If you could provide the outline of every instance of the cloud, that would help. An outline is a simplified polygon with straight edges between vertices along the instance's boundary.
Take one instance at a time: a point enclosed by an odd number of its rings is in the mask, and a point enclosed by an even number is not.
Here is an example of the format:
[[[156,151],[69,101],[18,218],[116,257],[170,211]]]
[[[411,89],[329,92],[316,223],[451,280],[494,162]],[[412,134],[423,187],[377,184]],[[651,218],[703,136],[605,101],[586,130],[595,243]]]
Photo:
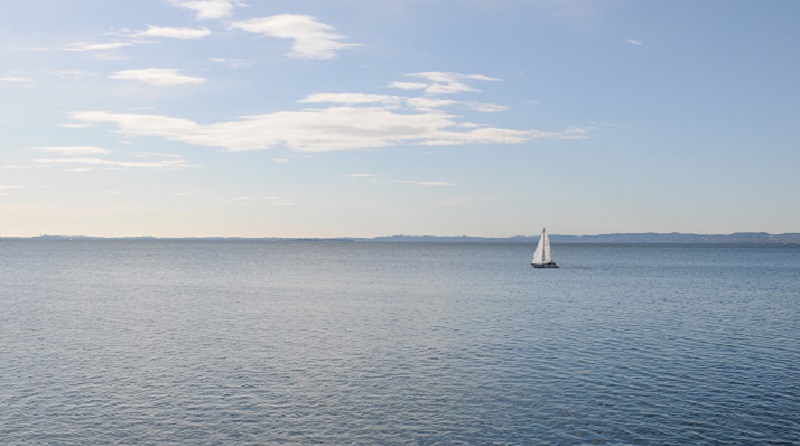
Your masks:
[[[219,19],[229,16],[233,9],[233,2],[230,0],[172,0],[170,3],[175,6],[180,7],[194,11],[198,20]]]
[[[447,187],[455,185],[449,182],[437,181],[421,181],[399,180],[390,180],[388,181],[378,181],[376,182],[387,184],[406,184],[419,186],[432,187]]]
[[[31,161],[36,164],[47,165],[84,165],[84,167],[73,168],[72,171],[88,171],[90,167],[118,169],[125,168],[150,168],[172,170],[182,169],[194,166],[181,158],[160,160],[159,161],[145,162],[112,161],[99,158],[46,158],[44,159],[35,159]]]
[[[148,152],[138,152],[129,154],[133,156],[139,158],[152,158],[154,157],[159,158],[182,159],[181,155],[171,154],[167,154]]]
[[[559,139],[586,139],[589,132],[590,128],[568,128],[562,132]]]
[[[118,71],[110,76],[111,79],[136,81],[146,83],[154,86],[165,87],[180,85],[195,85],[205,83],[205,78],[193,77],[180,74],[178,69],[163,69],[151,68],[149,69],[138,69]]]
[[[195,133],[200,129],[199,125],[190,120],[153,115],[135,114],[118,114],[100,111],[96,112],[75,112],[70,114],[71,118],[78,120],[81,126],[89,126],[93,123],[106,122],[118,124],[122,133],[132,136],[156,136],[174,140],[180,135],[186,135]]]
[[[0,82],[6,82],[24,84],[31,84],[35,83],[35,80],[31,78],[21,77],[0,77]]]
[[[375,174],[349,174],[345,176],[354,180],[362,178],[368,178],[370,183],[377,184],[404,184],[429,187],[446,187],[453,186],[454,183],[442,181],[423,181],[401,180],[385,180],[377,179]]]
[[[489,81],[500,81],[500,79],[493,78],[488,76],[476,74],[463,74],[447,72],[422,72],[406,74],[406,76],[424,79],[430,82],[425,83],[417,82],[392,82],[389,87],[407,90],[424,90],[426,93],[434,95],[439,94],[450,94],[466,92],[475,92],[480,91],[465,83],[466,80]]]
[[[225,64],[232,68],[240,68],[247,67],[253,65],[253,62],[242,59],[235,59],[213,58],[213,57],[209,60],[215,63]]]
[[[201,146],[217,147],[234,152],[288,148],[302,152],[324,152],[348,150],[362,150],[387,146],[410,145],[518,144],[537,139],[575,139],[588,137],[588,128],[571,128],[560,132],[510,129],[472,122],[443,110],[447,107],[458,107],[481,112],[495,112],[507,110],[505,106],[483,102],[359,93],[320,93],[310,95],[298,102],[305,104],[326,104],[326,106],[240,117],[234,120],[203,124],[187,119],[151,114],[119,113],[104,111],[79,111],[69,114],[77,126],[108,124],[116,126],[118,132],[126,136],[154,136]],[[470,80],[493,81],[497,79],[483,75],[430,72],[412,74],[431,81],[428,87],[438,85],[437,90],[458,91],[476,91],[462,81]]]
[[[426,110],[451,106],[457,106],[476,111],[492,113],[493,112],[499,112],[508,110],[510,107],[495,104],[470,101],[462,101],[438,99],[415,97],[417,98],[408,98],[406,102],[409,107],[420,110]]]
[[[54,153],[62,155],[81,155],[104,154],[110,153],[110,150],[97,147],[87,146],[51,146],[49,147],[35,147],[28,149],[31,150],[48,153]]]
[[[103,43],[81,42],[71,44],[64,49],[64,51],[74,51],[78,52],[93,51],[103,51],[121,48],[124,47],[131,46],[134,44],[131,42],[117,42]]]
[[[410,82],[401,82],[392,82],[390,85],[391,88],[394,88],[406,90],[424,90],[430,85],[426,83]]]
[[[358,104],[366,104],[370,103],[383,104],[398,104],[404,99],[400,97],[384,95],[356,93],[321,93],[317,94],[313,94],[299,101],[301,103],[327,103]]]
[[[54,147],[36,147],[29,149],[63,156],[59,158],[41,158],[32,160],[31,163],[35,165],[49,165],[53,166],[60,165],[67,166],[66,171],[75,172],[87,172],[98,168],[107,169],[147,168],[169,170],[177,170],[196,166],[189,163],[179,155],[142,152],[130,154],[134,157],[156,159],[145,161],[120,161],[81,155],[103,155],[111,152],[106,149],[90,146],[56,146]]]
[[[303,15],[285,14],[248,20],[233,23],[231,27],[249,32],[261,34],[272,37],[293,39],[294,42],[290,56],[303,59],[330,59],[336,57],[341,50],[358,46],[358,44],[349,44],[340,42],[344,37],[334,32],[335,29],[331,26],[320,22],[314,17]]]
[[[130,136],[156,136],[197,145],[223,148],[235,152],[268,149],[287,146],[295,150],[305,152],[325,152],[347,150],[359,150],[397,145],[515,144],[541,138],[566,139],[585,137],[577,128],[564,133],[484,127],[472,123],[458,121],[454,116],[438,111],[410,113],[377,107],[330,107],[323,109],[277,112],[269,114],[243,117],[238,120],[202,125],[189,120],[155,115],[121,114],[101,111],[73,112],[71,118],[87,123],[108,123],[116,125],[121,133]]]
[[[349,174],[345,176],[348,178],[356,178],[375,177],[376,175],[377,174],[362,173],[360,174]]]
[[[8,196],[12,190],[20,189],[23,186],[15,185],[1,185],[0,183],[0,196]]]
[[[198,39],[206,37],[212,34],[210,30],[204,27],[202,28],[189,28],[149,26],[147,30],[134,34],[138,37],[162,37],[180,39]]]
[[[487,112],[496,112],[508,110],[509,107],[495,104],[477,102],[473,101],[463,101],[414,97],[410,98],[406,97],[385,95],[354,93],[320,93],[311,95],[297,102],[304,103],[336,103],[352,105],[361,104],[383,104],[387,106],[399,106],[403,104],[412,109],[421,110],[428,110],[452,106],[458,106],[476,111]]]
[[[644,44],[641,40],[631,39],[626,39],[625,43],[636,46],[644,46]]]

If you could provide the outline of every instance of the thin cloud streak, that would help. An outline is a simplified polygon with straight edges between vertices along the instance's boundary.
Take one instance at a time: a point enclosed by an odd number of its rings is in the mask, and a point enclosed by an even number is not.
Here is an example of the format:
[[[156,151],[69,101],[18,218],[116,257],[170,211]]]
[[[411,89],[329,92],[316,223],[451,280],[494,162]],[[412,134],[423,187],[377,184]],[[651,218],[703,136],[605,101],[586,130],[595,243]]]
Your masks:
[[[454,186],[454,183],[449,182],[437,181],[422,181],[400,180],[391,180],[387,181],[372,181],[376,183],[389,184],[406,184],[427,187],[447,187]]]
[[[120,80],[136,81],[159,87],[168,87],[182,85],[197,85],[205,82],[204,78],[181,75],[177,69],[166,69],[150,68],[148,69],[142,69],[124,70],[116,72],[109,76],[111,79]]]
[[[11,191],[16,190],[22,188],[22,186],[16,185],[0,185],[0,196],[7,196],[11,194]]]
[[[204,27],[200,28],[162,27],[158,26],[149,26],[146,31],[135,33],[134,36],[141,37],[160,37],[180,39],[184,40],[195,39],[200,39],[208,36],[212,34],[210,30]]]
[[[23,77],[0,77],[0,82],[18,83],[21,84],[32,84],[36,82],[35,79]]]
[[[135,45],[131,42],[116,42],[104,43],[82,42],[77,42],[70,45],[63,49],[65,51],[83,52],[96,51],[104,51],[126,47]]]
[[[494,104],[471,101],[462,101],[416,97],[412,98],[397,96],[357,93],[321,93],[317,94],[313,94],[299,101],[301,103],[338,103],[351,105],[362,104],[384,104],[387,106],[397,106],[404,104],[410,108],[420,110],[429,110],[451,106],[460,106],[471,110],[485,112],[496,112],[508,110],[509,107]]]
[[[35,159],[30,161],[35,164],[50,165],[70,165],[81,164],[94,167],[107,168],[151,168],[173,170],[183,169],[195,166],[182,159],[172,159],[153,162],[136,162],[114,161],[106,160],[99,158],[45,158],[43,159]],[[85,166],[83,169],[89,169]]]
[[[393,82],[389,87],[404,89],[422,89],[427,93],[432,95],[441,94],[452,94],[466,92],[476,92],[481,91],[463,82],[468,80],[487,81],[500,81],[500,79],[478,74],[463,74],[448,72],[421,72],[405,74],[408,77],[424,79],[430,82],[427,83],[415,82],[416,83],[400,82]]]
[[[209,59],[211,62],[223,64],[228,66],[232,68],[244,68],[253,65],[253,62],[242,59],[233,59],[215,58],[213,57]]]
[[[102,154],[106,154],[111,152],[110,150],[98,147],[88,146],[51,146],[47,147],[34,147],[27,149],[30,150],[48,153],[52,153],[64,155],[81,155]]]
[[[377,178],[377,174],[349,174],[344,176],[355,181],[364,178],[369,179],[369,183],[374,184],[398,184],[413,185],[427,187],[447,187],[454,186],[454,183],[443,181],[424,181],[402,180],[384,180]]]

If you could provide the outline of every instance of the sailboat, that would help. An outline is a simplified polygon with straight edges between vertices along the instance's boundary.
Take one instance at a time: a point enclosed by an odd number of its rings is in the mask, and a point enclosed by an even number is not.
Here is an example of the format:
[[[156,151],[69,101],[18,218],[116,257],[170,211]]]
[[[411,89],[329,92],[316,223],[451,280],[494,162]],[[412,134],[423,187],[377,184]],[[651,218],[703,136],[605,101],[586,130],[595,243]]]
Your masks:
[[[532,268],[558,268],[556,262],[552,260],[549,238],[545,228],[543,228],[542,233],[539,239],[538,244],[532,258],[531,262]]]

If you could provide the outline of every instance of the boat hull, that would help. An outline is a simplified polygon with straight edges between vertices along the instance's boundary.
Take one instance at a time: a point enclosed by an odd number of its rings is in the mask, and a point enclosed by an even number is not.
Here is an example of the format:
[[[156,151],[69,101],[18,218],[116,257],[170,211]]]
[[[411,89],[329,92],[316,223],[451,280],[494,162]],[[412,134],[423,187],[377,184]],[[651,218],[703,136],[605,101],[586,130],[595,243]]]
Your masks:
[[[535,268],[559,268],[556,263],[557,262],[549,262],[547,263],[531,263],[532,267]]]

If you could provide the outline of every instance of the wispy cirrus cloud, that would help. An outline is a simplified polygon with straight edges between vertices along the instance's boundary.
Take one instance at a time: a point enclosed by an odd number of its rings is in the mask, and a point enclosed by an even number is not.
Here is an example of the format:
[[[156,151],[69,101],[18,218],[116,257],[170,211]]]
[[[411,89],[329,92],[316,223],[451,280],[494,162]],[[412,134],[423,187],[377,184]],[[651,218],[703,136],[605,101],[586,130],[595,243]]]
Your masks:
[[[308,96],[297,102],[304,103],[329,103],[352,104],[393,104],[398,105],[405,99],[398,96],[394,96],[374,94],[354,93],[316,93]]]
[[[30,162],[41,165],[55,165],[84,166],[77,168],[80,170],[72,169],[74,171],[88,171],[92,168],[119,169],[130,168],[144,168],[174,170],[189,168],[194,166],[182,158],[175,158],[146,162],[116,161],[99,158],[73,157],[67,158],[47,158],[35,159]]]
[[[81,125],[108,123],[116,126],[119,132],[127,136],[155,136],[202,146],[218,147],[235,152],[287,147],[300,152],[325,152],[347,150],[359,150],[398,145],[420,145],[437,146],[472,144],[516,144],[538,139],[574,139],[587,137],[587,129],[573,128],[558,132],[531,129],[525,130],[502,128],[468,121],[461,116],[448,113],[443,108],[455,106],[483,112],[505,111],[505,106],[477,102],[356,93],[321,93],[311,95],[298,102],[302,103],[319,104],[327,103],[327,106],[241,117],[235,120],[203,124],[187,119],[148,114],[116,113],[105,111],[80,111],[71,113],[71,118]],[[425,76],[438,82],[449,79],[497,80],[486,76],[447,74]],[[466,85],[449,90],[475,91]]]
[[[500,79],[493,78],[488,76],[476,74],[463,74],[448,72],[421,72],[406,74],[407,77],[412,77],[426,80],[428,82],[392,82],[389,87],[407,90],[422,90],[429,94],[451,94],[467,92],[474,92],[481,91],[464,82],[469,80],[486,81],[499,81]]]
[[[412,91],[417,90],[425,90],[429,85],[428,83],[396,81],[391,83],[390,87],[404,90],[408,90]]]
[[[445,187],[454,186],[454,183],[442,181],[423,181],[401,180],[389,180],[385,181],[374,181],[378,183],[389,184],[404,184],[420,186],[429,187]]]
[[[181,74],[178,69],[168,69],[150,68],[148,69],[136,69],[119,71],[109,76],[112,79],[134,81],[140,82],[159,87],[167,87],[181,85],[197,85],[205,82],[205,78],[194,77]]]
[[[170,3],[174,6],[191,10],[195,13],[197,20],[220,19],[229,16],[233,10],[234,5],[231,0],[171,0]]]
[[[454,186],[454,183],[443,181],[425,181],[403,180],[389,180],[379,179],[377,174],[349,174],[344,176],[353,180],[368,179],[371,184],[401,184],[431,187],[445,187]]]
[[[66,171],[75,172],[87,172],[98,169],[114,170],[125,169],[145,169],[178,170],[197,166],[187,162],[181,155],[146,152],[140,152],[124,154],[111,159],[107,156],[113,152],[104,148],[92,146],[44,146],[27,148],[30,150],[55,155],[56,157],[32,159],[28,165],[41,166],[62,166]],[[130,157],[136,158],[140,160],[130,160]]]
[[[226,65],[232,68],[242,68],[251,66],[254,62],[242,59],[233,59],[217,58],[213,57],[209,59],[212,62]]]
[[[180,39],[184,40],[195,39],[200,39],[208,36],[212,34],[211,30],[205,28],[169,27],[162,27],[149,25],[147,30],[138,32],[133,35],[136,37],[158,37]]]
[[[62,49],[65,51],[85,52],[94,51],[106,51],[130,46],[134,46],[134,42],[108,42],[104,43],[88,42],[77,42],[69,45]]]
[[[417,97],[407,99],[407,105],[412,108],[420,110],[427,110],[453,106],[459,107],[475,111],[490,113],[506,111],[510,107],[496,104],[473,101],[463,101],[451,100],[435,99],[424,97]]]
[[[493,112],[506,111],[508,107],[495,104],[472,101],[464,101],[437,99],[422,97],[407,97],[386,95],[355,93],[321,93],[317,94],[313,94],[299,101],[301,103],[333,103],[353,105],[362,104],[380,104],[397,107],[404,105],[412,109],[423,110],[428,110],[441,108],[451,106],[456,106],[465,108],[476,111],[487,112]]]
[[[454,116],[438,111],[419,113],[405,113],[377,107],[330,107],[325,109],[279,112],[269,114],[243,117],[238,120],[202,125],[190,120],[154,115],[123,114],[100,111],[73,112],[71,118],[86,123],[110,123],[116,125],[121,133],[130,136],[155,136],[202,146],[218,147],[235,152],[268,149],[285,146],[304,152],[325,152],[347,150],[360,150],[397,145],[515,144],[543,138],[558,139],[585,138],[585,133],[574,129],[563,132],[549,132],[537,130],[521,130],[491,127],[481,127],[476,124],[458,121]]]
[[[90,146],[48,146],[44,147],[34,147],[27,149],[46,153],[51,153],[63,155],[84,155],[103,154],[107,154],[111,152],[110,150],[98,147]]]
[[[22,186],[16,185],[4,185],[0,184],[0,196],[7,196],[11,194],[11,191],[16,190],[22,188]]]
[[[294,40],[290,56],[303,59],[330,59],[336,57],[341,50],[359,46],[360,45],[340,42],[346,38],[336,33],[334,27],[320,22],[314,17],[305,15],[283,14],[232,23],[233,28],[272,37],[290,39]]]
[[[366,178],[375,177],[376,175],[377,174],[365,173],[360,173],[358,174],[349,174],[345,177],[355,179],[359,178]]]
[[[31,78],[23,77],[0,77],[0,82],[6,82],[13,83],[30,85],[36,82],[35,79]]]
[[[640,46],[638,47],[644,46],[644,45],[643,41],[635,39],[626,39],[625,43],[631,45],[636,46]]]

